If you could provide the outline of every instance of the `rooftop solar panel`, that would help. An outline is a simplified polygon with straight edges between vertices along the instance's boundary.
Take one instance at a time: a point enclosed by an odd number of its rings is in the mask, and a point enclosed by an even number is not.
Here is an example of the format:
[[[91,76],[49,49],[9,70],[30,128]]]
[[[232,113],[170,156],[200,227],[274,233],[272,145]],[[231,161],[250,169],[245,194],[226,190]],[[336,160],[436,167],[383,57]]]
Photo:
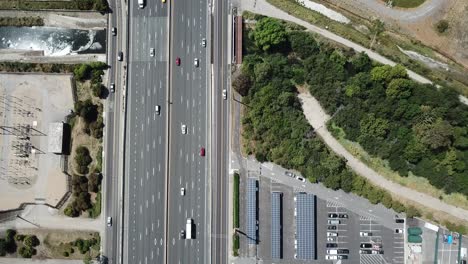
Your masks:
[[[247,235],[249,244],[257,244],[257,180],[253,178],[248,178],[247,181]]]
[[[296,207],[297,211],[296,220],[296,230],[297,250],[296,254],[298,259],[302,259],[307,260],[316,259],[316,254],[315,250],[316,246],[315,227],[315,198],[313,194],[301,193],[296,194]]]
[[[271,255],[272,259],[278,259],[282,258],[282,221],[281,217],[282,193],[278,192],[272,192],[271,195]]]

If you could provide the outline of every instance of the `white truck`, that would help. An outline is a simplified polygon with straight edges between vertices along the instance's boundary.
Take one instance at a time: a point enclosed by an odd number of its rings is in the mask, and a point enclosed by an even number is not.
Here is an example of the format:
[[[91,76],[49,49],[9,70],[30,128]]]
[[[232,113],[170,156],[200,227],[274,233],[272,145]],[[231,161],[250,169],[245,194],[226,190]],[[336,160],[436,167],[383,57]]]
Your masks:
[[[145,4],[145,1],[144,3],[145,0],[138,0],[138,5],[140,9],[143,9]]]
[[[191,239],[193,238],[192,233],[193,220],[190,218],[188,218],[186,224],[186,239]]]

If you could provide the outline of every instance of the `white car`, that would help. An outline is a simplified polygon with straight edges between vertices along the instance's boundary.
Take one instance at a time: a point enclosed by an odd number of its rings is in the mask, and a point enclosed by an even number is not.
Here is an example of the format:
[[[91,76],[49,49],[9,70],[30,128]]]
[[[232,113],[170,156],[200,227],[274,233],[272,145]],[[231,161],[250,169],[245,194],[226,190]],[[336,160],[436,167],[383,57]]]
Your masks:
[[[328,260],[337,260],[338,258],[338,256],[336,255],[326,255],[325,259]]]
[[[403,232],[403,229],[398,229],[400,228],[396,229],[395,228],[395,233],[400,234],[404,233]]]
[[[206,47],[206,40],[204,37],[202,40],[202,47]]]
[[[181,197],[182,196],[186,195],[185,194],[185,189],[183,186],[180,190]]]
[[[157,115],[160,115],[160,107],[161,109],[160,105],[156,105],[155,107],[155,111]]]
[[[115,84],[113,83],[111,83],[110,87],[110,91],[111,93],[115,93]]]
[[[153,57],[155,56],[155,49],[154,48],[150,48],[150,56]]]
[[[334,237],[327,237],[327,241],[330,242],[335,242],[336,238]]]
[[[110,227],[112,226],[112,217],[108,216],[110,217],[107,217],[107,226]]]
[[[182,124],[181,128],[182,132],[182,134],[187,134],[187,128],[185,124]]]
[[[297,177],[297,179],[303,182],[307,182],[306,181],[303,177]]]
[[[197,67],[199,66],[199,62],[198,58],[195,58],[194,61],[194,66]]]
[[[327,237],[336,237],[339,235],[337,233],[333,232],[327,232]]]
[[[223,99],[226,100],[227,98],[227,93],[226,89],[223,89],[222,94]]]
[[[372,236],[372,233],[370,232],[360,232],[360,236],[363,237],[367,237]]]

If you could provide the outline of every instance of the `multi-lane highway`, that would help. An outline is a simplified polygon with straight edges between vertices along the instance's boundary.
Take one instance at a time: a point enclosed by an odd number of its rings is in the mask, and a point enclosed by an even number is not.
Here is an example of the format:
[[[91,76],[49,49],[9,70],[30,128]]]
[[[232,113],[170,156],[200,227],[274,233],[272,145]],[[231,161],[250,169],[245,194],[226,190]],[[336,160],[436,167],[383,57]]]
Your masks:
[[[105,247],[102,254],[107,257],[110,263],[117,263],[116,260],[121,253],[121,223],[121,209],[123,201],[121,194],[122,162],[123,155],[122,150],[124,120],[123,115],[124,111],[123,107],[125,80],[125,65],[117,61],[117,52],[126,48],[126,31],[124,26],[127,20],[123,1],[119,0],[109,1],[110,8],[113,12],[109,16],[109,28],[114,27],[118,29],[117,35],[113,36],[110,29],[108,35],[108,58],[107,62],[110,67],[108,78],[108,83],[115,83],[115,93],[110,93],[106,102],[105,119],[106,120],[104,148],[103,176],[103,212],[104,218],[111,217],[113,222],[112,227],[106,227],[106,232],[103,240]]]
[[[129,24],[128,81],[125,168],[125,201],[124,263],[207,263],[209,230],[205,228],[210,220],[206,212],[207,195],[207,159],[211,155],[208,150],[205,157],[200,155],[200,149],[207,146],[209,97],[208,78],[209,53],[207,47],[202,47],[202,38],[210,39],[207,35],[207,1],[168,1],[164,3],[160,1],[147,1],[144,9],[139,9],[136,1],[129,2]],[[187,218],[194,219],[195,239],[180,239],[180,232],[184,229]],[[181,127],[183,123],[187,128],[187,133],[183,135]],[[150,56],[151,48],[155,48],[155,57]],[[199,61],[199,67],[193,65],[196,57]],[[175,65],[176,58],[180,58],[180,65]],[[185,188],[185,194],[181,195],[181,188]]]
[[[167,130],[167,106],[168,48],[168,6],[160,1],[147,1],[145,9],[139,9],[136,1],[129,2],[129,27],[128,74],[127,116],[125,150],[125,191],[126,197],[124,226],[124,263],[164,263],[165,259],[166,192]],[[155,49],[154,57],[149,56],[151,47]],[[159,114],[156,110],[160,107]]]
[[[196,0],[194,1],[171,1],[171,35],[170,52],[171,56],[170,71],[170,108],[169,166],[167,232],[167,263],[207,263],[209,230],[207,226],[209,218],[207,216],[207,160],[212,156],[209,151],[205,151],[205,156],[201,156],[201,148],[207,149],[208,141],[208,118],[209,104],[208,67],[210,63],[209,50],[211,45],[206,40],[206,48],[202,43],[203,39],[209,39],[207,32],[207,22],[208,4],[207,0]],[[184,239],[180,237],[181,231],[186,229],[186,222],[188,218],[193,218],[195,239]],[[182,124],[187,128],[186,134],[182,133]],[[176,58],[180,58],[180,65],[176,64]],[[185,189],[185,194],[181,194],[181,188]],[[194,64],[198,60],[198,67]]]

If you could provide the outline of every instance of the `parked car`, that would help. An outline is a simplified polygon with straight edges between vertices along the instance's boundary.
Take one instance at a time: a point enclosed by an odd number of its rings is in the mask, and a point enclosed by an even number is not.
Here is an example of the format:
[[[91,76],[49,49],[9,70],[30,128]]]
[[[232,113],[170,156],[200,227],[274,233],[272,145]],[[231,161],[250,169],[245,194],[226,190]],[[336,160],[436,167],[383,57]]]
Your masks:
[[[338,216],[338,214],[334,213],[329,213],[328,216],[328,218],[337,218]]]
[[[335,237],[339,235],[335,232],[327,232],[327,237]]]
[[[399,234],[403,233],[403,229],[401,229],[397,228],[396,230],[395,228],[395,233]]]
[[[338,256],[334,255],[326,255],[325,258],[327,260],[337,260],[338,258]]]
[[[306,181],[303,177],[297,177],[297,179],[303,182],[307,182]]]
[[[372,244],[370,243],[361,243],[360,246],[360,248],[372,248]]]
[[[349,250],[347,249],[338,249],[338,254],[349,254]]]
[[[406,219],[398,218],[394,221],[397,223],[403,223],[406,221],[404,220]]]
[[[363,237],[367,237],[372,236],[372,233],[370,232],[360,232],[360,236]]]
[[[327,226],[327,230],[336,230],[337,228],[337,226]]]
[[[338,245],[335,243],[327,243],[326,246],[328,248],[336,248]]]
[[[361,254],[371,254],[372,252],[372,250],[366,249],[360,249],[359,252]]]
[[[285,175],[289,177],[295,178],[295,174],[289,171],[285,171]]]
[[[327,241],[330,242],[335,242],[336,240],[336,238],[334,237],[327,237]]]
[[[338,257],[337,255],[338,259],[348,259],[348,256],[346,255],[338,255]]]
[[[348,214],[340,214],[339,213],[338,218],[348,218]]]

